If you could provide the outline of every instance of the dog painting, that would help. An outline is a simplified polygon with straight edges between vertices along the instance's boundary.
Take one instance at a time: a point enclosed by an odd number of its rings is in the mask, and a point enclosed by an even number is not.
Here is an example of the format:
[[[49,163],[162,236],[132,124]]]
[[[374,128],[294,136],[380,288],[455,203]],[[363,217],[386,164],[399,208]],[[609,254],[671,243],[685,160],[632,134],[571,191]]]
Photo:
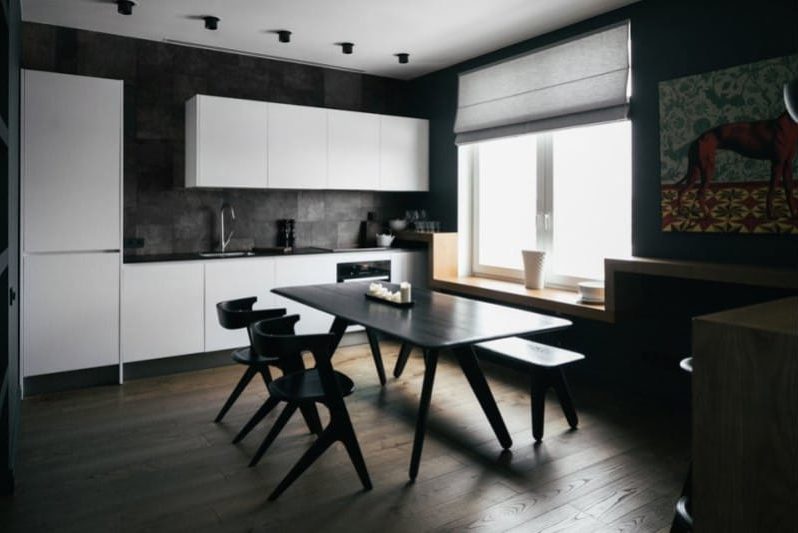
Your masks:
[[[795,173],[798,150],[798,124],[786,113],[782,93],[783,83],[798,76],[798,55],[775,59],[660,83],[661,199],[663,231],[760,233],[783,233],[798,234],[798,177]]]

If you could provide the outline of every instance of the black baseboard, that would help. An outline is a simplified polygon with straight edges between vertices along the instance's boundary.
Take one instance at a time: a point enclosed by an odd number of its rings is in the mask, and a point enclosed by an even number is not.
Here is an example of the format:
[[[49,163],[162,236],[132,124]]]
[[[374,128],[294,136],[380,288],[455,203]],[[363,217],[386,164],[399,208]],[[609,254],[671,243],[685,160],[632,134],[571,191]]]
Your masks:
[[[231,358],[231,350],[220,350],[222,351],[200,353],[127,363],[123,363],[123,375],[125,381],[200,370],[235,364]],[[24,379],[25,397],[68,390],[117,384],[119,378],[117,365],[29,377]],[[345,335],[341,342],[341,347],[367,343],[367,339],[364,332],[352,332]]]
[[[97,386],[110,385],[118,383],[119,371],[117,364],[102,367],[28,377],[24,378],[24,396],[28,397],[36,395]]]
[[[231,350],[222,350],[222,351],[202,353],[179,356],[143,361],[127,363],[123,364],[123,373],[125,381],[193,371],[235,364],[231,357]]]

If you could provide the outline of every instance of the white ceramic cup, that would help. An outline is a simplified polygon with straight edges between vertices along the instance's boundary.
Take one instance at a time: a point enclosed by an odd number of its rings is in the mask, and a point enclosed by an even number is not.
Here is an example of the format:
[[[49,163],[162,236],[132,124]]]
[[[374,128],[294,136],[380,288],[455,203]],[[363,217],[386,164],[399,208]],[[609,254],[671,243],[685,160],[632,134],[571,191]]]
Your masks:
[[[545,264],[546,252],[534,250],[522,250],[524,264],[525,282],[525,287],[531,289],[540,289],[544,288]]]

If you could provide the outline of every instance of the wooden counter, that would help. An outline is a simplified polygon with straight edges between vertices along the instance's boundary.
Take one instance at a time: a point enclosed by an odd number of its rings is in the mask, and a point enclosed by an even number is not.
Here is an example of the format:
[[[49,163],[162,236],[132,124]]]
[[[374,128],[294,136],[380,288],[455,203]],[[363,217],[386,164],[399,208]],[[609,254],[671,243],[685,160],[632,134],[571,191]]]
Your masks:
[[[798,298],[789,298],[695,318],[693,322],[693,413],[694,515],[696,531],[717,532],[794,531],[796,521],[795,511],[798,507]]]
[[[563,314],[574,317],[611,322],[613,317],[603,304],[591,304],[581,303],[578,292],[562,289],[546,288],[538,290],[525,288],[524,283],[490,279],[481,277],[467,276],[449,276],[435,278],[432,283],[433,288],[476,297]]]

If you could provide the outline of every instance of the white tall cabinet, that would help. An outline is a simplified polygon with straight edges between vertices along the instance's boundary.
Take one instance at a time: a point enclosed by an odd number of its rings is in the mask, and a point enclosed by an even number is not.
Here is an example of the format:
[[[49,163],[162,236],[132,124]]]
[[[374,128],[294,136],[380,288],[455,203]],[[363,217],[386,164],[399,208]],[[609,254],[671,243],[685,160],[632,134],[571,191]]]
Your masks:
[[[66,254],[31,254],[23,256],[22,263],[24,281],[22,325],[24,377],[119,364],[119,254],[99,253],[70,253]]]
[[[119,291],[121,227],[123,85],[121,81],[26,70],[22,73],[21,143],[22,321],[22,364],[24,377],[119,364]]]

